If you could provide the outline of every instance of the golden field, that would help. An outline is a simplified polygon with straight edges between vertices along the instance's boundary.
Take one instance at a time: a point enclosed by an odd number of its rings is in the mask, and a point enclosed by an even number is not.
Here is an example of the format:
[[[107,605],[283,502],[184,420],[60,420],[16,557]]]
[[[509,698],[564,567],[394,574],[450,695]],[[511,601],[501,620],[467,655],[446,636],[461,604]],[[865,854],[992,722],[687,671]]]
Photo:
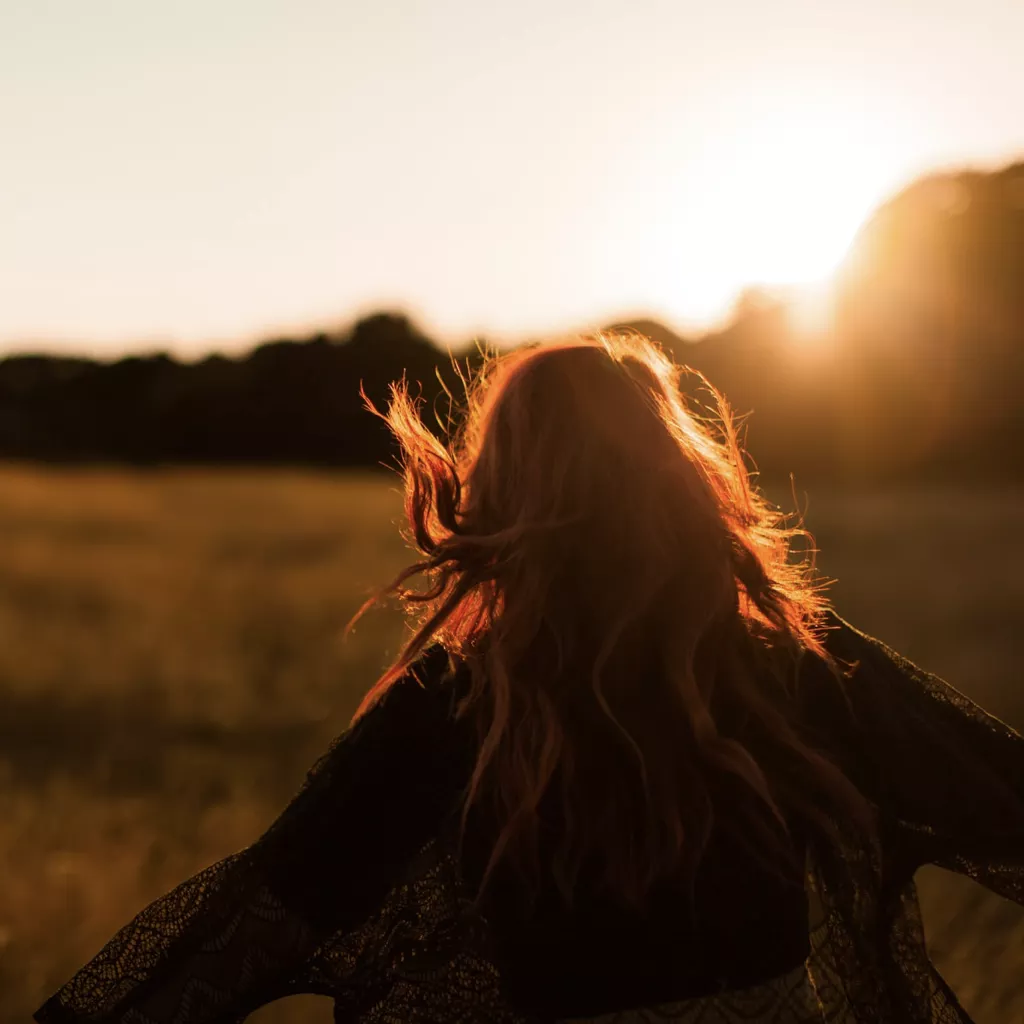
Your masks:
[[[344,643],[341,628],[373,586],[386,581],[410,558],[397,533],[400,504],[395,482],[380,477],[304,472],[57,470],[0,466],[0,1024],[22,1020],[137,909],[186,875],[252,841],[281,808],[330,738],[343,729],[360,695],[397,646],[403,628],[395,612],[373,612]],[[1024,602],[1024,489],[937,486],[858,491],[811,489],[806,518],[821,547],[820,568],[838,581],[832,592],[839,613],[951,682],[1018,728],[1024,726],[1021,672]],[[932,954],[979,1024],[1024,1020],[1024,910],[992,896],[967,881],[930,868],[919,876]],[[330,1003],[310,998],[284,1002],[255,1015],[263,1023],[330,1020]]]

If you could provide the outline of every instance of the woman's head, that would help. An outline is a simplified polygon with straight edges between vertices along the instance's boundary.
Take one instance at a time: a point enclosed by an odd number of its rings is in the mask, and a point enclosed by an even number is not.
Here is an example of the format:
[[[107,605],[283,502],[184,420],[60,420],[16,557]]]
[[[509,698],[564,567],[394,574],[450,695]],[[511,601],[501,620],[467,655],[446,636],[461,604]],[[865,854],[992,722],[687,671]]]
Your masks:
[[[841,803],[843,779],[802,744],[783,709],[795,659],[806,649],[823,654],[815,628],[824,602],[805,565],[792,559],[788,544],[795,533],[752,489],[728,407],[704,381],[711,408],[701,412],[682,395],[680,369],[653,344],[638,335],[603,336],[520,350],[489,361],[469,383],[460,427],[447,444],[427,430],[405,385],[395,386],[386,418],[403,449],[409,534],[423,556],[389,587],[421,612],[417,627],[401,655],[364,700],[363,712],[431,640],[438,640],[471,669],[472,687],[460,710],[476,720],[481,745],[464,808],[488,804],[502,825],[489,870],[505,859],[528,875],[536,866],[540,801],[560,799],[564,836],[553,862],[556,879],[569,896],[583,862],[598,857],[605,882],[625,899],[636,903],[656,877],[699,856],[710,829],[716,779],[733,780],[753,798],[752,824],[778,839],[767,820],[782,823],[781,803],[802,804],[784,779],[769,779],[738,733],[742,723],[816,772]],[[410,592],[404,584],[416,574],[426,577],[426,589]]]

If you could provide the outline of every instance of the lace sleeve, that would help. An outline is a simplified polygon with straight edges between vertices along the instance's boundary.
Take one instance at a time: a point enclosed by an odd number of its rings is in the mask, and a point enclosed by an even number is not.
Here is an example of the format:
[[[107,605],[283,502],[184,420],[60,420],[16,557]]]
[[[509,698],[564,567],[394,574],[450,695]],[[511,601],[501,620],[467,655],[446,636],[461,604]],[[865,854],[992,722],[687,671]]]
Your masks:
[[[829,635],[828,646],[836,657],[858,666],[845,687],[852,713],[836,733],[846,766],[862,790],[882,811],[884,825],[893,831],[887,874],[895,886],[909,880],[918,867],[930,863],[965,874],[1002,896],[1024,904],[1024,737],[940,678],[921,669],[873,638],[864,635],[836,616],[837,628]]]
[[[300,966],[316,944],[315,933],[300,915],[289,909],[260,875],[255,850],[248,850],[210,866],[153,903],[119,931],[103,950],[35,1013],[35,1020],[45,1023],[123,1021],[159,1024],[172,1021],[238,1021],[258,1006],[294,991],[303,991]]]
[[[448,771],[439,701],[411,676],[398,682],[381,702],[336,741],[309,773],[302,789],[268,831],[250,847],[209,867],[150,904],[34,1014],[39,1024],[208,1024],[240,1021],[260,1006],[287,995],[306,991],[331,995],[312,966],[320,944],[364,919],[436,825],[445,803],[444,771]]]

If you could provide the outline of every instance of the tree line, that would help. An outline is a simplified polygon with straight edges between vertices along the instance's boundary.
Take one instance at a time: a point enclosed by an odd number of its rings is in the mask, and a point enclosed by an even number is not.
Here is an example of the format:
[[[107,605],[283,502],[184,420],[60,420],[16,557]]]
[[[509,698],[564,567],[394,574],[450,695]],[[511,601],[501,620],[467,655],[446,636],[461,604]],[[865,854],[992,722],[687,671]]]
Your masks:
[[[761,473],[876,479],[884,476],[971,474],[1017,478],[1024,469],[1024,173],[1023,162],[992,172],[939,173],[916,182],[881,207],[864,225],[836,282],[830,321],[809,333],[796,322],[792,305],[784,296],[752,292],[742,298],[728,327],[698,339],[684,339],[652,320],[627,325],[655,338],[720,389],[745,421],[748,450]],[[236,358],[217,354],[190,364],[163,353],[104,361],[39,354],[12,355],[0,361],[0,457],[67,462],[274,464],[370,467],[392,463],[396,453],[385,426],[363,408],[360,386],[377,405],[386,403],[388,384],[405,374],[443,421],[447,413],[446,390],[461,388],[453,359],[470,372],[482,357],[477,345],[452,353],[434,343],[402,312],[380,312],[337,332],[271,340]]]

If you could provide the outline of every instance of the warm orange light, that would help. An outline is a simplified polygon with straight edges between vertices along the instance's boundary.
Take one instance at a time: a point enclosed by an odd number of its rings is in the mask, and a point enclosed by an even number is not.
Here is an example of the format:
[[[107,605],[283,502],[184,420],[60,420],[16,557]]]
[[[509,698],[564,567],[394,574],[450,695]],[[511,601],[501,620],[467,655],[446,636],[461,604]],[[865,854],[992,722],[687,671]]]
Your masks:
[[[786,305],[793,340],[802,347],[821,350],[829,338],[833,336],[835,307],[835,279],[831,275],[807,285],[794,288]]]
[[[855,107],[836,98],[778,94],[761,98],[732,123],[724,123],[717,144],[691,156],[698,181],[696,192],[685,195],[686,216],[680,218],[680,238],[699,239],[681,274],[691,309],[696,295],[705,297],[711,310],[723,311],[743,287],[753,285],[774,293],[794,296],[792,312],[794,331],[807,343],[828,335],[832,311],[831,278],[844,261],[858,230],[872,210],[892,187],[892,158],[883,145],[866,145],[871,135]]]

